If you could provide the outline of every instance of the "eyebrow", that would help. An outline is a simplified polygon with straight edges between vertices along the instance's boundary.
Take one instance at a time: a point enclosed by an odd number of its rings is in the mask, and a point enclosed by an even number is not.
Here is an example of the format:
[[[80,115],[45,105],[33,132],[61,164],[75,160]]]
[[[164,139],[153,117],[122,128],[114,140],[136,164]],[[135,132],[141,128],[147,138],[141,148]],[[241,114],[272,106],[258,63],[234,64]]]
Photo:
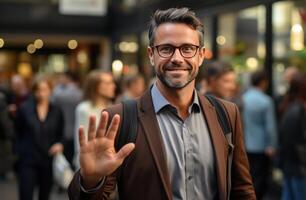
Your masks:
[[[179,46],[168,43],[164,43],[166,44],[162,44],[154,45],[155,46],[167,45],[171,46],[176,47],[178,47],[186,45],[189,45],[200,46],[200,45],[189,43],[184,43],[180,45]]]

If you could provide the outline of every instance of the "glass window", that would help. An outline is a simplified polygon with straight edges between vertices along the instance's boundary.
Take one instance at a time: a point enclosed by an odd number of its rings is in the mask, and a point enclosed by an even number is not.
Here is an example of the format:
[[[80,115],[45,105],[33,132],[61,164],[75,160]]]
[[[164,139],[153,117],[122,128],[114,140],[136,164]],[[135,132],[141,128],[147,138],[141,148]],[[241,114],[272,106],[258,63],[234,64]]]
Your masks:
[[[288,87],[288,83],[285,82],[284,76],[286,69],[293,66],[301,70],[305,70],[306,62],[306,50],[304,46],[304,31],[306,19],[305,2],[299,1],[281,1],[283,2],[273,3],[273,29],[274,33],[273,38],[273,47],[274,61],[273,65],[274,85],[274,90],[276,94],[284,94]]]
[[[265,54],[265,45],[264,41],[265,31],[265,10],[264,6],[258,6],[250,8],[244,9],[238,12],[228,13],[220,15],[218,27],[219,29],[218,35],[216,39],[218,45],[219,53],[219,58],[226,61],[230,62],[233,66],[237,72],[248,72],[256,70],[262,67],[264,62]]]

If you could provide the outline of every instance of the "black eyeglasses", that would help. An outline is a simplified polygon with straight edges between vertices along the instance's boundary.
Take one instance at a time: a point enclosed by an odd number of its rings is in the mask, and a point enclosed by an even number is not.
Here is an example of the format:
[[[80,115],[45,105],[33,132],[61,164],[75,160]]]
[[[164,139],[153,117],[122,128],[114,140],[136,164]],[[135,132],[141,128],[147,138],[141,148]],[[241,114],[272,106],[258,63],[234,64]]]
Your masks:
[[[195,56],[200,46],[189,44],[184,44],[180,46],[175,46],[168,44],[162,44],[160,45],[153,46],[150,48],[156,48],[157,51],[159,56],[163,58],[168,58],[172,57],[177,48],[179,51],[182,57],[187,58],[191,58]]]

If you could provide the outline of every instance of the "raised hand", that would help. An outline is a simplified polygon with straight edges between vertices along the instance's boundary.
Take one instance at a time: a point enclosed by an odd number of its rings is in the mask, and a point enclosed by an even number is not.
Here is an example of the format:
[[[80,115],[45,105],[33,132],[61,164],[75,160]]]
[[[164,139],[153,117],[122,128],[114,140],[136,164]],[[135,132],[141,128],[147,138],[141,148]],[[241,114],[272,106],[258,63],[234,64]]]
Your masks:
[[[122,164],[124,160],[131,152],[135,146],[132,142],[125,145],[117,152],[114,147],[115,138],[118,130],[120,119],[120,115],[115,115],[112,120],[108,128],[107,127],[109,115],[106,111],[102,112],[100,122],[96,131],[96,120],[95,116],[90,116],[89,122],[88,135],[88,140],[85,135],[83,127],[79,128],[80,159],[80,171],[84,184],[86,188],[94,187],[102,178],[112,173]]]

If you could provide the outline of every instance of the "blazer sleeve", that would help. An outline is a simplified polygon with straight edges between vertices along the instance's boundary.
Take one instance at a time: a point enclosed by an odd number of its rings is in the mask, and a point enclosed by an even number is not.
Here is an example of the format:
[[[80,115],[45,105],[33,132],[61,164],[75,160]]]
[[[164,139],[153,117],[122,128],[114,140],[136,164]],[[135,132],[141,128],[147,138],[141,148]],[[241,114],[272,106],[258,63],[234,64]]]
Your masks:
[[[249,165],[247,155],[245,150],[241,120],[240,113],[237,106],[234,104],[225,105],[229,115],[232,128],[233,131],[232,136],[232,140],[234,147],[233,153],[233,157],[231,171],[231,184],[230,199],[237,200],[246,200],[244,199],[252,200],[256,200],[255,192],[253,186],[252,180],[249,169]]]
[[[111,197],[114,192],[116,188],[116,172],[109,176],[107,176],[104,182],[100,188],[93,192],[86,192],[81,189],[81,176],[79,171],[77,171],[74,176],[72,181],[69,186],[68,190],[68,194],[69,200],[109,200],[113,198]]]

